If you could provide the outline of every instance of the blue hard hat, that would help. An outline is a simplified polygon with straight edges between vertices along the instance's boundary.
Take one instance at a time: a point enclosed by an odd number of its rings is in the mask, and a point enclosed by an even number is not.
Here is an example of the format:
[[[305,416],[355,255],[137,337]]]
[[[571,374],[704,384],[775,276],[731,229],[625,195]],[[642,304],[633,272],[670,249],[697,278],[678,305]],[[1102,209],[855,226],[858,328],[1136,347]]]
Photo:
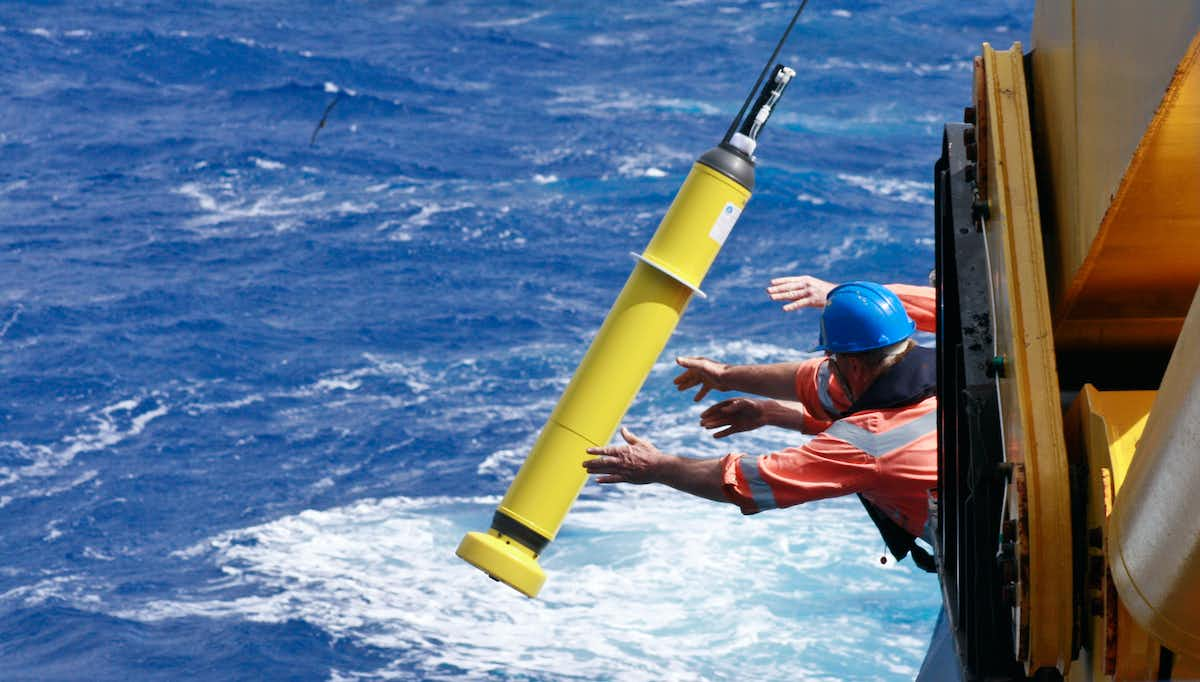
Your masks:
[[[915,323],[908,315],[899,299],[894,293],[882,286],[872,282],[856,281],[839,285],[829,292],[822,315],[820,343],[817,349],[833,353],[852,353],[868,351],[888,346],[904,340],[911,336],[915,330]]]

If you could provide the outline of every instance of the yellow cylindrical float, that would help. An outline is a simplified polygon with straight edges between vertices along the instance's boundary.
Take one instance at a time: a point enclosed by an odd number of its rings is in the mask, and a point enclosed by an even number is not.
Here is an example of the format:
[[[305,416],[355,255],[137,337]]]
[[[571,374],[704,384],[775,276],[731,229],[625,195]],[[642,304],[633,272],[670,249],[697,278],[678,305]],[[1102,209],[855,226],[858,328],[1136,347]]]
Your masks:
[[[1200,660],[1200,494],[1200,370],[1200,292],[1196,293],[1121,490],[1117,494],[1109,523],[1111,575],[1122,601],[1135,620],[1175,653]]]
[[[464,560],[529,597],[536,597],[546,578],[536,559],[555,536],[588,477],[581,463],[590,457],[585,449],[607,444],[671,335],[693,293],[703,295],[698,288],[750,196],[754,182],[754,165],[750,155],[725,142],[701,156],[692,168],[643,254],[637,255],[634,269],[493,517],[491,528],[486,533],[468,532],[455,553]]]

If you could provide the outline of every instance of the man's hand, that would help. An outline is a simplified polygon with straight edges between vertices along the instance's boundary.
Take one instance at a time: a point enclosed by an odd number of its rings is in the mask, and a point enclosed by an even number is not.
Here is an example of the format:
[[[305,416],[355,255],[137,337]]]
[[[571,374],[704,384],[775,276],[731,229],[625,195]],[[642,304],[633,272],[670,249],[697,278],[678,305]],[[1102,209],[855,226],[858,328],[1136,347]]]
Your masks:
[[[704,398],[710,390],[724,391],[728,390],[723,381],[723,377],[729,366],[703,357],[678,357],[675,362],[686,369],[673,380],[679,391],[685,391],[698,385],[702,386],[694,398],[697,403]]]
[[[626,428],[622,426],[621,435],[628,445],[614,445],[590,448],[586,451],[596,457],[583,462],[584,468],[591,474],[602,474],[595,480],[599,483],[619,483],[624,482],[636,484],[659,482],[660,469],[671,457],[663,453],[647,440],[638,437]]]
[[[789,301],[783,307],[783,311],[792,311],[807,307],[824,307],[828,293],[837,285],[808,275],[775,278],[771,280],[771,286],[767,287],[767,292],[771,299],[777,301]]]
[[[714,438],[719,439],[737,433],[756,429],[768,424],[763,402],[746,398],[733,398],[718,403],[705,410],[700,416],[700,425],[707,429],[727,428],[713,434]]]

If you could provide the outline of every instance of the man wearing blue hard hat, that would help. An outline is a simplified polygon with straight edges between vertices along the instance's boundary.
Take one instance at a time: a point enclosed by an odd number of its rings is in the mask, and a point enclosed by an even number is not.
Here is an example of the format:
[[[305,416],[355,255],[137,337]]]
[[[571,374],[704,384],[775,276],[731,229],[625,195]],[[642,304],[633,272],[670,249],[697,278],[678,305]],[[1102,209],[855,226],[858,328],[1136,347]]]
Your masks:
[[[854,493],[858,495],[883,536],[891,553],[899,560],[910,554],[924,570],[936,570],[930,553],[914,542],[918,537],[932,538],[928,523],[931,495],[937,486],[936,392],[935,350],[918,346],[910,337],[919,328],[932,331],[935,317],[933,288],[853,282],[836,286],[811,277],[778,279],[769,292],[778,300],[790,300],[787,309],[823,304],[819,347],[825,355],[802,362],[755,365],[730,365],[705,358],[678,358],[684,371],[674,380],[680,391],[699,386],[696,401],[712,390],[752,393],[763,399],[740,397],[719,402],[701,414],[701,426],[717,430],[717,438],[770,425],[797,430],[815,436],[807,442],[764,455],[732,453],[717,459],[692,459],[662,453],[648,441],[623,428],[625,444],[589,449],[597,457],[583,464],[601,482],[662,483],[701,497],[736,504],[746,514]]]
[[[699,386],[695,399],[699,401],[711,390],[753,393],[763,399],[737,397],[717,403],[701,414],[701,426],[716,430],[716,438],[771,425],[797,430],[815,436],[805,443],[760,456],[735,453],[712,459],[694,459],[665,454],[624,427],[621,432],[626,444],[588,449],[597,457],[583,464],[602,483],[661,483],[700,497],[736,504],[746,514],[856,493],[897,561],[909,555],[924,571],[937,571],[934,557],[915,541],[921,537],[932,546],[937,476],[937,443],[936,352],[917,345],[911,338],[915,330],[936,331],[936,296],[933,288],[857,281],[837,285],[809,276],[774,279],[767,293],[788,311],[806,307],[823,307],[818,348],[825,355],[797,363],[734,366],[695,356],[676,359],[685,370],[674,380],[680,391]],[[918,681],[962,679],[944,610],[940,614]]]

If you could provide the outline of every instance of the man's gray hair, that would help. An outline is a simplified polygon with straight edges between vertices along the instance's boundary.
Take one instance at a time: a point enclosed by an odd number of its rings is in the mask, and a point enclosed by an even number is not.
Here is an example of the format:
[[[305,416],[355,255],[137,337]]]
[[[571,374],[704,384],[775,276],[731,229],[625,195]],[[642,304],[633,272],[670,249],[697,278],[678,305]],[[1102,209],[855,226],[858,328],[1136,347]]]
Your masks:
[[[871,369],[879,368],[892,364],[905,354],[913,344],[910,339],[905,339],[896,343],[876,349],[855,353],[843,353],[838,355],[854,359]]]

